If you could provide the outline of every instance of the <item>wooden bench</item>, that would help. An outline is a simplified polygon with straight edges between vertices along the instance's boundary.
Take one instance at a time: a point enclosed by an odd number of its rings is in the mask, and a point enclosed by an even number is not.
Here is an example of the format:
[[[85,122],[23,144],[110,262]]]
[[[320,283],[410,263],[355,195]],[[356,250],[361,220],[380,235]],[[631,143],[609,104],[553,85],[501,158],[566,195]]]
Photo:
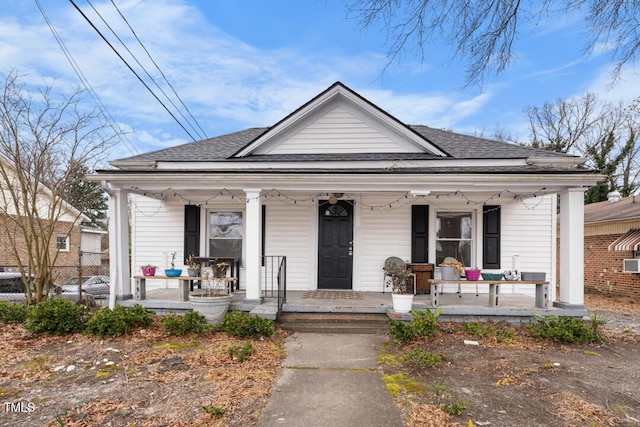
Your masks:
[[[136,287],[134,296],[136,300],[142,300],[146,299],[146,279],[153,279],[169,280],[173,279],[178,280],[178,297],[179,301],[189,301],[189,291],[193,289],[194,282],[200,282],[205,279],[201,277],[181,276],[172,277],[159,275],[151,276],[146,276],[138,275],[134,276]],[[236,277],[224,277],[222,278],[217,278],[214,280],[222,280],[226,282],[227,293],[232,291],[232,284],[236,281]]]
[[[452,284],[460,286],[469,284],[473,285],[484,284],[489,284],[489,306],[494,307],[499,307],[501,287],[502,284],[531,284],[536,286],[535,308],[549,309],[549,282],[545,281],[520,281],[490,280],[466,280],[462,279],[458,280],[429,279],[430,287],[431,305],[435,307],[439,306],[439,297],[442,293],[444,284]]]

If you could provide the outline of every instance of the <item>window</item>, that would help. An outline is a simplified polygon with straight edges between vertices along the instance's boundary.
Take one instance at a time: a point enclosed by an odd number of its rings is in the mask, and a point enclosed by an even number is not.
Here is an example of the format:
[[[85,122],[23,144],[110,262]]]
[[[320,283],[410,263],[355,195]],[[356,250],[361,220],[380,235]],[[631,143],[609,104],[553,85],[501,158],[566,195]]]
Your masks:
[[[56,240],[56,245],[58,250],[62,252],[68,252],[69,250],[69,236],[67,235],[57,235]]]
[[[241,212],[211,212],[209,216],[209,257],[224,258],[241,258],[242,254],[243,221]]]
[[[473,229],[473,223],[472,212],[438,212],[436,218],[436,263],[439,264],[447,257],[452,257],[461,262],[465,266],[472,267]]]

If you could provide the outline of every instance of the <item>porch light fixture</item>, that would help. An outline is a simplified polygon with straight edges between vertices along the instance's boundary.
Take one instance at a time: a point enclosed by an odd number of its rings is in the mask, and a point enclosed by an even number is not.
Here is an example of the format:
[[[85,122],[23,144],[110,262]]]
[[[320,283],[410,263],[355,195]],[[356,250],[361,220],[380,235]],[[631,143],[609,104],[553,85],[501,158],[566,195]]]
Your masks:
[[[329,200],[329,204],[334,205],[337,203],[338,199],[335,194],[333,194],[329,197],[328,202]]]
[[[409,192],[413,197],[420,196],[427,196],[431,194],[431,191],[429,190],[410,190]]]

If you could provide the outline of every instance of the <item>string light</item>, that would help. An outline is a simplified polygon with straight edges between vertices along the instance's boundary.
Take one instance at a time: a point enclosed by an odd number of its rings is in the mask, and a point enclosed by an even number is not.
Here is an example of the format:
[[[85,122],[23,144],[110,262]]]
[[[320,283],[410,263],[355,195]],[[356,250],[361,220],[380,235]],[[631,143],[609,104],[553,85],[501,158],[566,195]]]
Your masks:
[[[248,204],[253,200],[259,200],[261,196],[266,200],[271,196],[270,200],[274,200],[298,206],[322,206],[330,201],[321,199],[328,198],[334,193],[319,193],[305,197],[288,195],[278,189],[263,190],[261,195],[248,198],[242,193],[236,193],[228,189],[224,188],[217,192],[212,196],[202,200],[194,200],[190,195],[187,199],[177,190],[170,187],[156,193],[146,191],[140,192],[143,196],[166,201],[165,194],[173,194],[173,198],[190,205],[203,206],[208,206],[216,200],[221,198],[244,201]],[[434,206],[434,201],[444,198],[462,199],[467,205],[476,207],[489,205],[492,199],[501,198],[503,193],[513,195],[512,201],[523,202],[528,199],[535,198],[537,203],[532,207],[525,204],[528,209],[535,209],[543,200],[537,196],[547,189],[543,187],[537,191],[526,194],[519,194],[507,189],[497,192],[481,200],[470,197],[461,190],[446,192],[434,192],[430,195],[417,195]],[[414,203],[416,196],[410,192],[406,192],[395,199],[378,204],[369,204],[360,200],[361,194],[354,194],[342,193],[339,200],[354,206],[359,206],[372,212],[399,209]],[[149,216],[143,212],[136,205],[136,210],[146,216]],[[451,207],[444,207],[438,206],[438,209],[451,209]],[[135,186],[132,190],[141,190]],[[414,197],[409,198],[410,194]]]

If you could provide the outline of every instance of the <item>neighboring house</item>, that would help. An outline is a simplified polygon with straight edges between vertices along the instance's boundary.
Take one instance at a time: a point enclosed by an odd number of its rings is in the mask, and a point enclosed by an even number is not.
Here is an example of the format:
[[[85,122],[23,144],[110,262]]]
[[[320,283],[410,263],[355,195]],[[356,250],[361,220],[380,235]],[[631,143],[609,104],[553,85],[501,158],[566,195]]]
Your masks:
[[[59,252],[55,265],[68,267],[70,266],[77,267],[79,263],[78,251],[81,246],[82,234],[80,223],[89,219],[72,206],[63,202],[58,220],[55,225],[55,234],[50,249],[50,255]],[[24,252],[28,244],[14,228],[13,221],[6,219],[17,214],[16,207],[9,191],[3,190],[12,184],[12,167],[6,159],[0,156],[4,169],[7,173],[7,178],[3,178],[0,173],[0,198],[0,234],[0,266],[16,267],[18,263],[13,253],[13,246],[6,234],[11,233],[16,236],[16,244],[20,252]],[[38,206],[41,218],[49,218],[49,211],[51,203],[51,196],[45,187],[38,196]],[[26,257],[21,257],[23,263],[27,262]]]
[[[582,167],[581,158],[419,126],[405,124],[338,82],[271,127],[251,129],[110,162],[114,169],[100,170],[92,179],[105,181],[110,189],[110,254],[112,278],[118,298],[132,298],[132,282],[129,271],[139,275],[140,266],[150,263],[166,269],[170,252],[177,251],[178,269],[189,254],[240,258],[240,277],[248,302],[261,299],[262,255],[279,255],[287,257],[287,286],[289,290],[343,289],[370,292],[382,292],[384,260],[392,255],[416,262],[438,263],[450,255],[470,266],[495,271],[510,269],[515,258],[521,270],[544,272],[552,283],[556,277],[556,214],[559,195],[564,224],[559,233],[562,244],[559,306],[583,307],[583,192],[603,177]],[[129,223],[131,227],[131,263],[129,267]]]
[[[640,298],[640,270],[638,262],[627,262],[628,269],[636,272],[625,272],[623,264],[625,259],[640,258],[640,196],[620,198],[618,193],[610,194],[609,200],[591,204],[585,206],[584,225],[585,289],[611,295],[635,298]]]

